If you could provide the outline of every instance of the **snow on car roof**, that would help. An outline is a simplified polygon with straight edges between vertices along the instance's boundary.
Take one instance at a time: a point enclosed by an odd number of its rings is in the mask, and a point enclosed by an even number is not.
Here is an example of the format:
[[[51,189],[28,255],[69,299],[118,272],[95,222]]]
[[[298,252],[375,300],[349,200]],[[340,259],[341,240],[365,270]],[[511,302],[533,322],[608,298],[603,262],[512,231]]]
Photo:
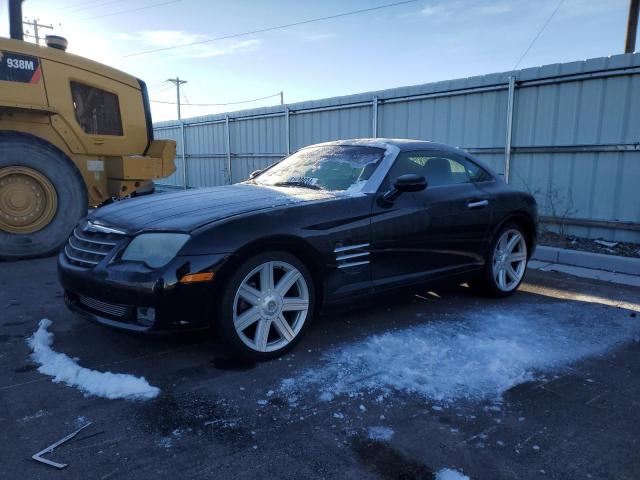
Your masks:
[[[398,147],[401,151],[419,149],[431,149],[436,148],[446,150],[456,151],[459,149],[446,144],[422,140],[390,138],[356,138],[352,139],[346,139],[319,143],[311,146],[349,145],[358,145],[382,148],[386,148],[391,145]]]

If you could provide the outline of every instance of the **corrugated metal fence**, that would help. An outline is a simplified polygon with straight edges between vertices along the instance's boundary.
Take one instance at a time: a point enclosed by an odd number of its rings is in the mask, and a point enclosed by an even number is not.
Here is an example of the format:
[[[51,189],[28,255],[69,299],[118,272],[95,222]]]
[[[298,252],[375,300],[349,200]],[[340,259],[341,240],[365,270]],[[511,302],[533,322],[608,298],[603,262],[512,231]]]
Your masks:
[[[640,241],[640,54],[628,54],[461,79],[286,105],[158,123],[154,125],[156,137],[174,139],[178,142],[177,172],[161,183],[175,186],[200,187],[239,182],[247,178],[251,171],[263,168],[302,146],[324,141],[360,137],[387,137],[425,139],[461,147],[475,154],[505,176],[510,183],[534,193],[546,220],[576,235],[624,241]]]

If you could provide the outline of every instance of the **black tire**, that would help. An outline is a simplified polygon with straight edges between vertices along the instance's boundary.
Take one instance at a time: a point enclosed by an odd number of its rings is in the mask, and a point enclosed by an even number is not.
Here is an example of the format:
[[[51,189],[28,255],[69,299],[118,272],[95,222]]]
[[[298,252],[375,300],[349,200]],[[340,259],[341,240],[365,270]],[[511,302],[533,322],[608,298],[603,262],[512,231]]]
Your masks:
[[[524,277],[524,273],[514,286],[508,290],[501,289],[494,274],[494,257],[496,254],[496,247],[499,241],[504,234],[509,231],[515,231],[519,232],[523,239],[526,246],[527,257],[530,250],[530,246],[527,240],[526,233],[522,227],[516,223],[508,222],[501,227],[495,235],[486,256],[485,265],[481,273],[469,282],[470,287],[482,294],[492,297],[500,298],[512,295],[519,287]],[[525,264],[525,272],[526,270],[526,262]]]
[[[313,319],[316,306],[316,295],[313,280],[305,264],[296,257],[286,252],[278,251],[269,251],[251,257],[244,261],[224,283],[222,293],[219,298],[214,327],[220,335],[222,340],[231,350],[232,355],[254,361],[261,361],[271,359],[283,355],[294,347],[300,340]],[[262,264],[272,261],[287,263],[299,271],[306,285],[308,296],[308,309],[301,327],[294,338],[284,347],[274,351],[262,352],[251,348],[245,344],[236,330],[233,318],[236,295],[246,276]]]
[[[57,148],[34,136],[15,132],[0,132],[0,169],[13,166],[30,168],[45,176],[54,187],[57,198],[57,206],[54,216],[48,224],[39,230],[31,233],[13,233],[0,229],[0,259],[10,259],[31,258],[49,255],[58,251],[66,241],[73,228],[87,212],[87,194],[85,184],[77,167]]]

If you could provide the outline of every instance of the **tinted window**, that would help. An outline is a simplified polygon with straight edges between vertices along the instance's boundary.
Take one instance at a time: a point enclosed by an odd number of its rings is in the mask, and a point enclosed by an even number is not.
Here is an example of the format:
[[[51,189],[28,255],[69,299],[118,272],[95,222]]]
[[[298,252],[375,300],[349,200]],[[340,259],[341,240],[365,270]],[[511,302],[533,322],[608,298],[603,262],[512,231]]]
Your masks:
[[[359,191],[370,177],[384,155],[384,150],[375,147],[342,145],[325,146],[304,148],[288,157],[254,178],[255,182],[263,185],[284,186],[297,186],[336,191]]]
[[[118,98],[115,94],[100,89],[76,82],[71,82],[71,90],[76,119],[84,131],[89,134],[112,135],[121,136],[123,133]]]
[[[480,167],[474,163],[462,157],[449,155],[443,152],[430,151],[422,152],[404,152],[399,154],[390,171],[389,178],[392,183],[399,176],[406,174],[417,174],[425,177],[430,187],[482,181],[490,178],[488,174]]]

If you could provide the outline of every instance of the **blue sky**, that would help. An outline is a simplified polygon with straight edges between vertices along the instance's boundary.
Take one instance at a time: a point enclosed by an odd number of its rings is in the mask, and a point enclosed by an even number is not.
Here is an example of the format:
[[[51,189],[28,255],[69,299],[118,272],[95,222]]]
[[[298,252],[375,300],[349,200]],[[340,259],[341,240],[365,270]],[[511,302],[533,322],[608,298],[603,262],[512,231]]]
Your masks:
[[[161,5],[171,0],[27,0],[24,4],[24,15],[55,26],[55,32],[70,39],[69,51],[103,62],[144,79],[150,87],[152,100],[175,101],[175,91],[162,81],[177,75],[187,80],[183,100],[193,103],[219,103],[257,98],[284,90],[285,103],[510,70],[557,5],[559,0],[426,0],[374,12],[135,57],[124,57],[129,53],[248,31],[385,4],[394,0],[326,0],[320,1],[290,0],[181,0]],[[617,54],[623,50],[628,0],[566,0],[521,64],[519,68]],[[274,99],[233,107],[183,107],[183,117],[275,104],[280,99]],[[154,121],[176,118],[175,105],[153,104]],[[6,5],[0,16],[3,36],[8,33]],[[149,6],[153,8],[126,13],[119,12]]]

